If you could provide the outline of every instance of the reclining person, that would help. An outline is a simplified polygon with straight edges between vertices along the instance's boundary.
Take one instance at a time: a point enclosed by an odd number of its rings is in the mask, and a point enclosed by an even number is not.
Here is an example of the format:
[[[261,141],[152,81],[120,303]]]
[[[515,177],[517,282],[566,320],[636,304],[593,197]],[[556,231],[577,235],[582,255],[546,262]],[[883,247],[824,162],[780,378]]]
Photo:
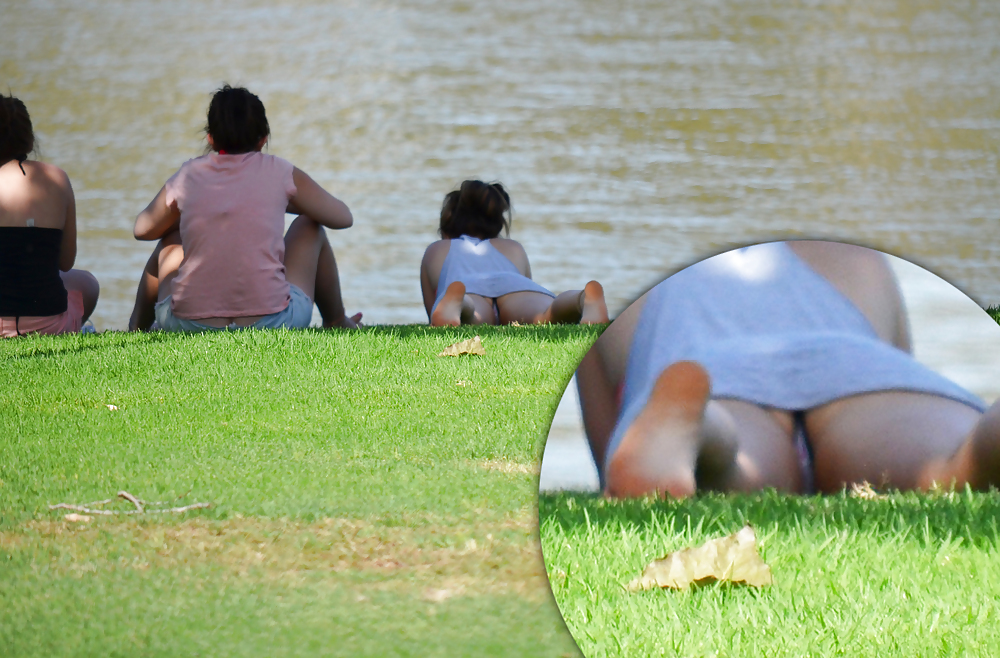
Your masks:
[[[898,287],[884,255],[870,249],[830,242],[800,241],[757,245],[721,254],[686,268],[655,287],[618,317],[585,357],[577,373],[585,426],[606,495],[624,498],[652,494],[683,497],[701,488],[729,491],[750,491],[770,487],[789,492],[833,492],[852,482],[911,489],[968,484],[980,490],[1000,481],[1000,401],[988,409],[979,398],[915,361],[910,354],[908,321]]]

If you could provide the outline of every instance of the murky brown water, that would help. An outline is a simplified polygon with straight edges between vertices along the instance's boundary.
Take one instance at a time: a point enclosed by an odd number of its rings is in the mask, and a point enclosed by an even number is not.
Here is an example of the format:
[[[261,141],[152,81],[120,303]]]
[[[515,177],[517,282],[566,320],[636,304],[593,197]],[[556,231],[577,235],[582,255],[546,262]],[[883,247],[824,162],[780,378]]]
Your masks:
[[[202,151],[200,130],[211,91],[224,81],[246,85],[263,98],[274,131],[270,152],[288,158],[350,204],[357,226],[334,236],[349,308],[364,310],[369,323],[424,322],[417,275],[423,248],[433,238],[441,198],[465,177],[500,179],[511,189],[515,210],[514,236],[526,245],[537,281],[556,290],[578,287],[592,277],[603,281],[615,313],[670,270],[733,245],[777,237],[822,236],[863,243],[916,261],[955,283],[982,305],[1000,304],[1000,3],[894,0],[837,3],[635,2],[284,2],[18,2],[2,1],[4,37],[0,46],[0,83],[29,104],[45,159],[68,170],[77,193],[80,227],[79,266],[95,271],[104,288],[94,320],[99,329],[125,327],[138,274],[152,246],[131,239],[132,220],[179,164]]]

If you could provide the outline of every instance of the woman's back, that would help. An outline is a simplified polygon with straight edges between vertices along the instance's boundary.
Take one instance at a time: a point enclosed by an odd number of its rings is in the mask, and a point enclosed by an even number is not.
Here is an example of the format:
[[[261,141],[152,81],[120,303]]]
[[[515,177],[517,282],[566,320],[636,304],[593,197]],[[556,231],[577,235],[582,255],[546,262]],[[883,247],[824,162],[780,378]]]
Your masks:
[[[94,309],[99,295],[99,284],[89,272],[72,269],[76,256],[76,213],[74,196],[67,174],[58,167],[26,159],[35,149],[34,131],[24,102],[11,96],[0,96],[0,337],[16,336],[26,333],[55,334],[78,330]]]
[[[285,278],[283,233],[285,209],[296,190],[292,175],[293,166],[283,159],[255,151],[233,155],[213,153],[188,161],[166,184],[166,202],[177,206],[180,216],[179,228],[185,256],[173,285],[173,310],[180,318],[197,319],[216,317],[266,315],[286,308],[289,298],[289,287]]]
[[[73,202],[69,179],[64,171],[52,165],[35,161],[26,161],[19,163],[14,159],[0,167],[0,226],[13,227],[35,226],[45,228],[64,229]]]

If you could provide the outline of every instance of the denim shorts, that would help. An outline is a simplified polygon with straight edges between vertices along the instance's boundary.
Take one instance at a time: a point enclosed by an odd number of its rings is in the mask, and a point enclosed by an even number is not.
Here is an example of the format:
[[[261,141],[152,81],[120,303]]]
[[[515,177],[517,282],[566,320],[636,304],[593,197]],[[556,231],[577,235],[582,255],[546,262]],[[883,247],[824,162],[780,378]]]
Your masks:
[[[285,309],[263,317],[253,324],[243,327],[233,324],[223,327],[215,327],[203,324],[197,321],[179,318],[174,315],[171,308],[172,296],[168,296],[156,304],[155,309],[156,324],[159,329],[167,331],[197,332],[248,329],[304,328],[310,326],[313,309],[313,302],[300,288],[290,283],[290,302]]]

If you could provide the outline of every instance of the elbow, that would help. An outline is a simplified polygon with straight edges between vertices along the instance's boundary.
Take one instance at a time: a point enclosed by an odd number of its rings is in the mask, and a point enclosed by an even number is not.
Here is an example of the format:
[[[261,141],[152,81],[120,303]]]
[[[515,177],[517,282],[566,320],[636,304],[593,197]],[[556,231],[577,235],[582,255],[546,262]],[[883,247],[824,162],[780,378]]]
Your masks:
[[[59,270],[62,272],[69,272],[73,267],[75,263],[75,258],[76,254],[74,249],[71,253],[61,253],[59,260]]]
[[[141,214],[136,220],[133,230],[133,235],[136,240],[145,241],[155,239],[150,234],[149,228],[143,220]]]
[[[354,222],[353,215],[350,210],[345,204],[341,210],[338,224],[338,228],[344,229],[353,227]]]

